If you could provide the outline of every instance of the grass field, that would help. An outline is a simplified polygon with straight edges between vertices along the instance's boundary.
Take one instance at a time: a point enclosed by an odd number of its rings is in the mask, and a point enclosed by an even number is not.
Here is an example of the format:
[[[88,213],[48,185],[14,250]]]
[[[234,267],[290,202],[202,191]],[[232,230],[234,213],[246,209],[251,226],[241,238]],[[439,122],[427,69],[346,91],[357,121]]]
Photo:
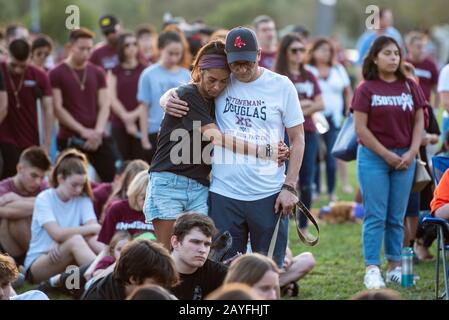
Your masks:
[[[296,235],[294,223],[290,227],[290,244],[295,255],[307,251],[312,252],[316,258],[317,264],[314,270],[304,279],[300,281],[300,300],[338,300],[347,299],[356,293],[364,289],[363,281],[364,271],[363,255],[361,241],[361,224],[355,223],[332,225],[320,223],[321,237],[319,244],[315,247],[311,248],[300,243]],[[426,263],[414,264],[415,274],[420,277],[415,287],[410,289],[403,289],[399,286],[392,287],[400,292],[405,299],[421,300],[434,299],[434,262]],[[356,188],[355,161],[349,164],[349,172],[351,184]],[[342,194],[338,185],[338,200],[353,200],[353,195]],[[328,203],[324,200],[313,204],[316,209]],[[63,295],[51,295],[51,299],[70,299]],[[31,289],[31,285],[26,285],[19,292]]]
[[[365,270],[363,256],[361,237],[362,225],[357,223],[349,223],[337,225],[320,224],[321,232],[321,238],[319,244],[314,248],[307,247],[298,240],[293,223],[290,227],[290,244],[295,255],[305,251],[312,252],[317,262],[315,269],[304,279],[300,283],[300,294],[299,299],[310,300],[334,300],[347,299],[359,291],[364,290],[363,279]],[[415,274],[420,277],[415,287],[410,289],[404,289],[399,286],[390,287],[399,291],[404,299],[417,300],[434,299],[434,282],[435,268],[433,262],[414,264]],[[356,188],[355,161],[349,164],[350,183]],[[353,201],[353,195],[342,194],[338,185],[337,192],[339,200],[346,200]],[[326,201],[314,203],[313,208],[318,208],[327,204]],[[384,272],[387,266],[384,262]],[[431,252],[435,253],[434,247]]]

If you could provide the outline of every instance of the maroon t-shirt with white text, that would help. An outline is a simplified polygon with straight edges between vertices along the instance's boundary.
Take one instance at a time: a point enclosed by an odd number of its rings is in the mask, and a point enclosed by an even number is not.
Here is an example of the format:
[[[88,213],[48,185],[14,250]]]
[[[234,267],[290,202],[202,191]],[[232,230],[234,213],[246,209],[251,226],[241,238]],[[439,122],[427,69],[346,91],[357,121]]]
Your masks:
[[[90,62],[102,68],[104,71],[111,70],[119,65],[119,60],[118,53],[116,49],[110,45],[106,43],[106,44],[101,45],[94,50],[90,58]]]
[[[153,232],[153,225],[145,222],[145,217],[143,212],[134,210],[130,208],[128,200],[121,200],[113,203],[107,210],[105,217],[105,219],[98,237],[98,241],[108,245],[116,232],[121,231],[128,231],[132,235],[138,234],[144,232]]]
[[[84,74],[84,70],[73,70],[64,62],[53,69],[50,73],[50,79],[53,89],[61,89],[63,107],[70,113],[73,118],[87,128],[94,129],[96,125],[99,108],[98,107],[98,94],[99,90],[106,88],[106,77],[105,72],[98,67],[90,63],[86,65],[87,70],[85,90],[82,90],[79,81],[82,81]],[[78,136],[78,134],[72,131],[61,124],[57,139],[67,139],[73,136]],[[78,81],[75,77],[75,74],[78,78]]]
[[[138,107],[139,103],[137,99],[138,86],[139,82],[140,76],[145,69],[146,68],[143,64],[139,64],[136,68],[132,69],[125,69],[121,66],[116,66],[112,71],[116,78],[116,84],[117,96],[120,101],[127,111],[133,111]],[[112,127],[117,128],[124,128],[125,126],[123,122],[118,115],[111,111],[111,121]]]
[[[307,78],[302,75],[296,76],[290,76],[290,79],[296,87],[298,94],[300,100],[305,99],[314,100],[316,96],[321,95],[321,90],[319,86],[318,82],[315,76],[310,72],[306,70]],[[310,132],[316,132],[317,130],[311,116],[305,116],[304,130]]]
[[[414,122],[414,117],[417,109],[426,107],[428,103],[424,96],[422,90],[416,82],[412,80],[397,80],[391,83],[379,79],[362,82],[355,91],[352,103],[352,110],[368,114],[368,128],[384,147],[389,149],[396,148],[406,148],[410,147],[412,139]]]
[[[15,145],[21,148],[27,148],[32,146],[39,145],[39,137],[37,111],[37,96],[52,97],[52,90],[49,79],[46,73],[39,68],[31,65],[27,65],[23,79],[23,83],[18,95],[19,105],[14,94],[14,88],[19,90],[22,77],[21,75],[14,75],[8,71],[8,67],[7,63],[0,63],[0,69],[4,77],[4,81],[8,97],[8,112],[6,117],[0,125],[0,142]]]
[[[438,84],[439,73],[438,69],[436,65],[430,58],[426,58],[421,62],[417,63],[407,60],[410,63],[415,67],[415,73],[419,80],[419,84],[422,90],[427,101],[430,101],[432,89],[434,87]]]

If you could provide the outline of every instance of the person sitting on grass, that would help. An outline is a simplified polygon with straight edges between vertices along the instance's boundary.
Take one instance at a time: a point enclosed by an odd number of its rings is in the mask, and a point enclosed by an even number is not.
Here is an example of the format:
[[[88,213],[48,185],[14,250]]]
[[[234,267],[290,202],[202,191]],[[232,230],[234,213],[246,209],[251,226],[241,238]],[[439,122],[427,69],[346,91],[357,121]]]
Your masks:
[[[98,253],[103,249],[103,245],[96,240],[100,228],[94,212],[91,189],[87,175],[87,167],[88,163],[85,155],[77,150],[69,149],[60,155],[55,166],[51,176],[52,188],[43,192],[37,197],[33,214],[31,230],[32,236],[30,245],[24,265],[27,278],[31,283],[39,283],[66,270],[67,266],[74,265],[81,266],[93,261]]]
[[[19,272],[16,265],[14,261],[11,257],[4,255],[0,254],[0,301],[3,300],[50,300],[44,293],[35,290],[26,292],[20,295],[17,295],[12,287],[12,283],[17,279]]]
[[[263,255],[256,253],[251,253],[239,257],[232,263],[224,282],[224,284],[235,283],[243,283],[249,285],[254,291],[258,295],[264,300],[276,300],[280,299],[280,294],[279,277],[280,271],[275,262],[271,259]]]
[[[207,216],[197,213],[187,213],[178,217],[175,223],[173,235],[171,239],[171,245],[173,249],[172,256],[175,262],[176,268],[180,275],[181,283],[172,289],[172,293],[180,300],[203,300],[210,293],[222,285],[227,272],[227,267],[221,263],[212,261],[208,259],[209,254],[213,237],[217,231],[211,218]]]
[[[114,268],[114,271],[95,281],[84,294],[81,299],[84,300],[125,300],[137,287],[148,284],[156,284],[166,289],[170,288],[178,283],[179,277],[173,260],[168,251],[160,244],[147,240],[134,240],[123,248],[119,259]]]
[[[0,253],[4,252],[12,256],[18,265],[22,265],[24,261],[29,245],[31,237],[31,219],[37,195],[49,187],[45,179],[46,172],[50,169],[51,163],[49,158],[43,149],[38,147],[31,147],[23,152],[20,157],[17,167],[17,173],[14,177],[8,178],[0,182]]]
[[[307,252],[303,253],[296,256],[293,256],[291,249],[287,248],[286,256],[284,259],[284,264],[279,276],[279,281],[281,289],[282,295],[287,295],[291,297],[297,297],[299,292],[298,293],[299,288],[297,282],[304,277],[315,267],[316,263],[315,259],[311,252]]]

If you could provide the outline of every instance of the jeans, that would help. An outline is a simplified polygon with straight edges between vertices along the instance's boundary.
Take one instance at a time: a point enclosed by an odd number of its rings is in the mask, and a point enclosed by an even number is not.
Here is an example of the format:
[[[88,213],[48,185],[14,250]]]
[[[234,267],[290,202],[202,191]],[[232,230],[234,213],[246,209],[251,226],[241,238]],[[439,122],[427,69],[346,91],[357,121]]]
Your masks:
[[[319,137],[316,132],[311,132],[305,131],[305,147],[304,156],[302,164],[299,175],[299,181],[300,199],[309,210],[311,208],[312,200],[313,179],[316,168],[316,157],[317,159]],[[306,217],[301,213],[300,216],[300,228],[304,228],[307,227],[308,221]]]
[[[179,175],[168,172],[151,172],[150,179],[147,189],[146,198],[144,206],[144,213],[146,221],[161,220],[167,221],[176,220],[180,214],[187,212],[192,212],[199,213],[204,215],[208,215],[208,195],[209,191],[207,187],[192,179]]]
[[[329,131],[322,135],[321,136],[326,146],[326,155],[325,159],[326,167],[326,171],[327,193],[330,195],[335,193],[337,164],[336,159],[331,153],[333,147],[335,143],[340,130],[340,129],[335,126],[332,117],[326,117],[329,124]],[[320,177],[321,175],[319,163],[318,162],[316,169],[315,181],[317,193],[321,190],[321,182]]]
[[[381,254],[382,241],[384,241],[384,249],[386,260],[393,262],[397,262],[401,260],[401,251],[404,233],[404,227],[403,223],[411,189],[415,171],[416,161],[414,160],[407,170],[396,170],[388,165],[384,159],[366,147],[361,145],[358,147],[357,162],[357,172],[359,183],[361,189],[365,211],[362,234],[363,236],[363,245],[366,265],[381,265],[380,252]],[[391,149],[391,151],[401,156],[409,149]]]

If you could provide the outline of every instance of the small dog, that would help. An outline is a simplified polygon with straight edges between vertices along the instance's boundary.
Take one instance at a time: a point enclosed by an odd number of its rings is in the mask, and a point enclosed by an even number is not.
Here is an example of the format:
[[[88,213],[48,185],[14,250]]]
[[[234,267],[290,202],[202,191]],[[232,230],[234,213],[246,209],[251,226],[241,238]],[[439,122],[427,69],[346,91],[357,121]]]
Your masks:
[[[347,222],[356,222],[358,217],[354,214],[355,209],[357,205],[355,202],[349,202],[342,201],[330,203],[330,205],[321,209],[319,216],[320,219],[331,224],[339,224]]]

